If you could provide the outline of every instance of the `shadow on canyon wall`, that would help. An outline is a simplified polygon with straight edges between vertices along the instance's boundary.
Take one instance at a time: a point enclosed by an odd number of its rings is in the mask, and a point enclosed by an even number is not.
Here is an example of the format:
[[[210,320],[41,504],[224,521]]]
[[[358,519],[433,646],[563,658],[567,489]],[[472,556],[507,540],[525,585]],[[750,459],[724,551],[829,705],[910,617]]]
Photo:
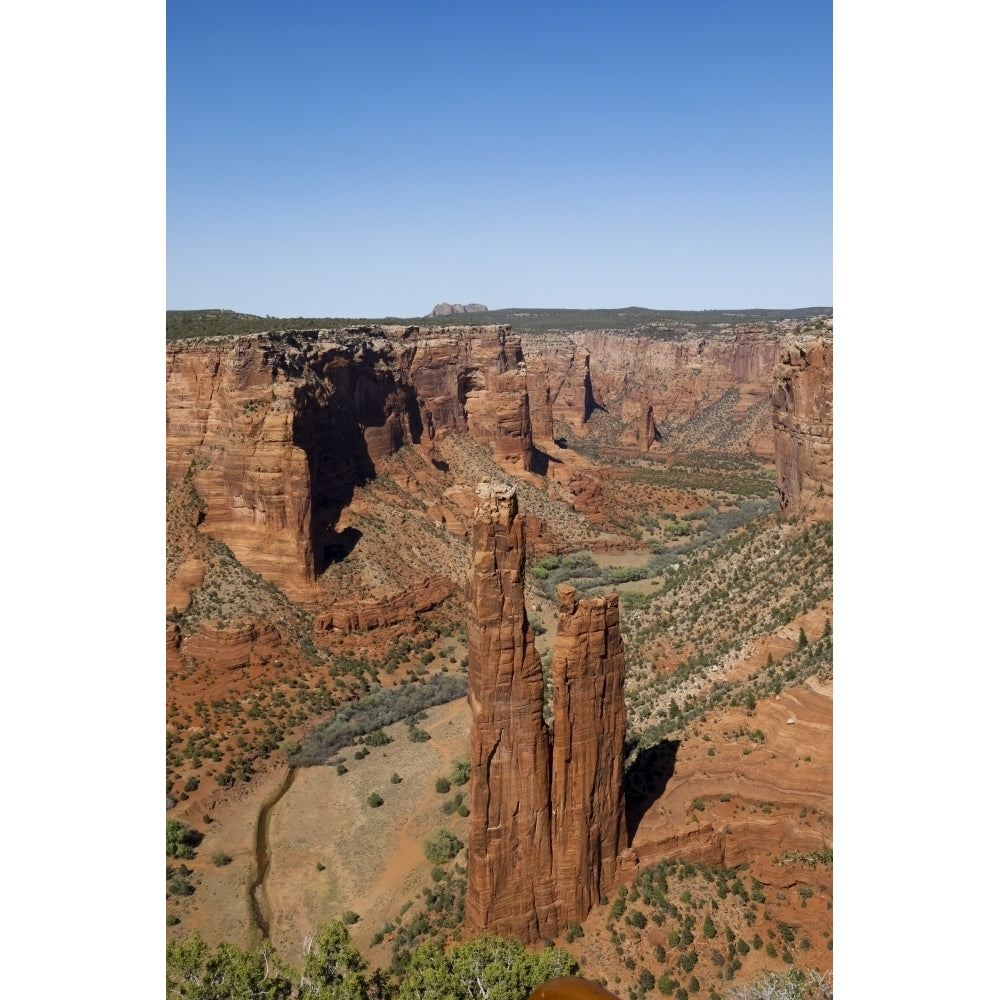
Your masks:
[[[625,784],[625,807],[628,844],[632,844],[637,828],[648,809],[662,796],[670,779],[674,773],[676,757],[680,744],[680,739],[665,741],[640,751],[626,773]]]

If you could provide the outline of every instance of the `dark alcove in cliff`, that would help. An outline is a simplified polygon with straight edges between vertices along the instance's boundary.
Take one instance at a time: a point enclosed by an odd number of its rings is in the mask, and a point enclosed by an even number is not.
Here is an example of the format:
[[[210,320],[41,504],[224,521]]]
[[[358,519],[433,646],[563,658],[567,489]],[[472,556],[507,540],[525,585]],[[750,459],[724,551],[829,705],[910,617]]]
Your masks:
[[[628,844],[631,846],[636,831],[645,813],[663,794],[670,779],[674,773],[676,757],[680,744],[680,739],[664,741],[640,751],[626,773],[625,784],[625,807]]]

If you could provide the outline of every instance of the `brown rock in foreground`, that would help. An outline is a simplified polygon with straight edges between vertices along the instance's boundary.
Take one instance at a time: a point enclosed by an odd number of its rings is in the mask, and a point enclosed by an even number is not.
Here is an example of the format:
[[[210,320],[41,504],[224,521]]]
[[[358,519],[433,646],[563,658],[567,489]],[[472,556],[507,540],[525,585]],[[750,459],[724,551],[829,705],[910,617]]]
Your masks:
[[[543,673],[524,605],[525,529],[513,486],[481,484],[472,537],[472,571],[469,584],[469,700],[471,708],[471,806],[466,924],[470,930],[510,934],[528,943],[563,933],[571,921],[584,919],[603,893],[611,888],[626,840],[623,778],[625,723],[624,690],[624,651],[619,631],[617,595],[578,601],[573,587],[559,587],[559,623],[553,662],[555,713],[552,734],[543,720]]]
[[[499,484],[481,484],[472,537],[473,564],[469,584],[468,666],[469,702],[472,710],[469,857],[466,909],[466,925],[477,930],[488,929],[529,941],[557,934],[551,847],[550,769],[549,733],[543,717],[543,682],[541,665],[524,604],[524,519],[518,514],[515,488]]]

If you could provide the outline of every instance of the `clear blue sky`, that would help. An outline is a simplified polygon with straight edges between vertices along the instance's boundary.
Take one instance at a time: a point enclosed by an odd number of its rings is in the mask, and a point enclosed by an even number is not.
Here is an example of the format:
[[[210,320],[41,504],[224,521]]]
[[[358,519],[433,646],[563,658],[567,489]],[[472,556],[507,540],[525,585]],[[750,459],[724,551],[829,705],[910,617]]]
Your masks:
[[[704,308],[809,306],[832,304],[832,11],[830,2],[505,2],[195,2],[167,0],[167,306],[174,309],[220,307],[276,316],[418,316],[438,302],[481,302],[489,306]]]

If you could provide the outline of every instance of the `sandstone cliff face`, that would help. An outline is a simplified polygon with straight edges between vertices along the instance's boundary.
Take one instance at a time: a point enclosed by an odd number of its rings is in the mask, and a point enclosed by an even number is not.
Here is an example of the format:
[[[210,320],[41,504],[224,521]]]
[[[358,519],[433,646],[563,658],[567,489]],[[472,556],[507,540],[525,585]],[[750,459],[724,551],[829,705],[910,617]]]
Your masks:
[[[779,501],[782,511],[787,514],[803,514],[825,519],[832,518],[833,479],[832,472],[832,402],[833,342],[824,325],[824,331],[799,333],[784,341],[773,374],[772,392],[774,445]]]
[[[575,589],[561,583],[557,590],[559,617],[552,667],[554,698],[553,738],[553,852],[556,890],[561,910],[562,926],[584,919],[603,894],[610,892],[621,852],[626,848],[623,751],[626,728],[624,693],[625,659],[619,628],[618,595],[577,600]]]
[[[780,336],[767,328],[747,328],[714,339],[667,341],[609,331],[546,335],[525,341],[523,348],[528,368],[533,423],[539,440],[551,435],[552,422],[563,422],[577,435],[585,435],[594,410],[602,410],[621,422],[619,445],[646,450],[659,441],[753,452],[766,458],[772,454],[773,442],[770,425],[770,383]]]
[[[549,732],[543,717],[543,677],[524,603],[524,520],[518,513],[514,488],[487,484],[480,490],[472,537],[473,562],[468,591],[468,697],[472,712],[471,751],[469,865],[466,899],[466,923],[470,928],[493,931],[531,941],[557,933],[551,835]]]
[[[573,920],[582,920],[612,884],[626,840],[623,775],[625,724],[624,691],[624,653],[619,630],[617,596],[577,601],[573,587],[559,588],[560,616],[553,662],[555,713],[552,734],[544,722],[542,672],[524,605],[524,524],[513,488],[483,483],[473,529],[473,561],[468,594],[469,703],[472,709],[469,862],[465,923],[472,930],[510,934],[528,942],[561,934]]]
[[[518,338],[510,338],[507,327],[487,326],[421,332],[418,327],[359,328],[351,331],[271,334],[170,344],[167,351],[167,474],[169,487],[190,474],[204,503],[203,531],[226,543],[240,561],[298,599],[307,600],[312,582],[331,563],[350,551],[356,536],[339,522],[357,487],[375,478],[384,459],[407,444],[433,451],[435,436],[452,431],[467,432],[513,472],[531,469],[534,455],[526,378]]]

